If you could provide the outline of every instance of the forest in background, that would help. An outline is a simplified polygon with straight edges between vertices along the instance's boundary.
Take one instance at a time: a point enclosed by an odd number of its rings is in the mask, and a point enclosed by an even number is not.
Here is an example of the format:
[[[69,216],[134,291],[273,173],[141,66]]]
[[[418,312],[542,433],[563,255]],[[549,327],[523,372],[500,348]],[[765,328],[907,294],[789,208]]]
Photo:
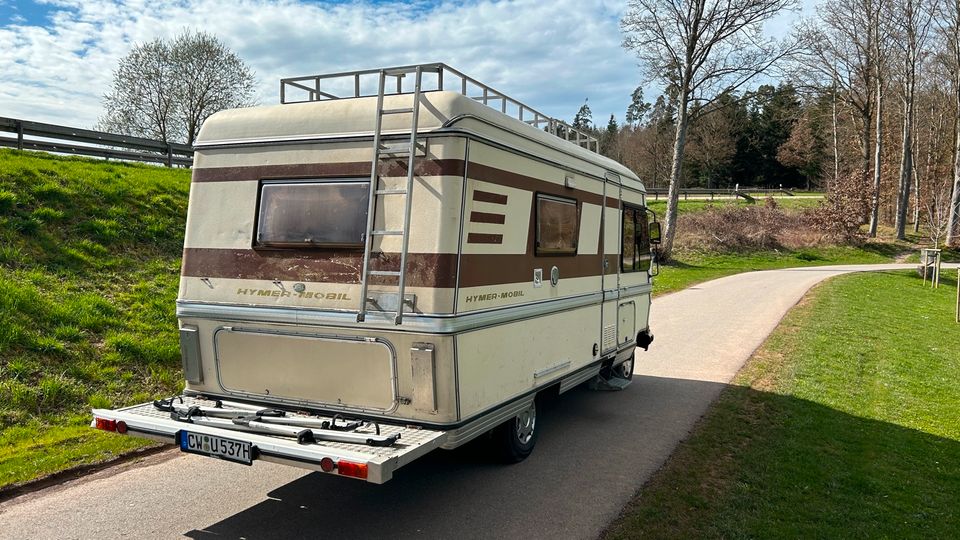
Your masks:
[[[873,238],[880,226],[892,226],[896,237],[924,228],[934,242],[957,240],[960,137],[960,0],[828,0],[818,5],[816,17],[798,22],[792,34],[778,39],[762,37],[762,24],[781,12],[796,7],[794,0],[734,0],[725,4],[702,0],[630,0],[623,21],[624,47],[636,53],[647,78],[634,92],[621,123],[612,114],[595,122],[587,101],[574,116],[573,126],[592,131],[600,140],[601,152],[635,170],[648,187],[667,188],[673,175],[681,187],[728,188],[738,185],[826,191],[829,214],[849,230],[867,224],[864,234]],[[664,93],[647,100],[642,91],[658,82]],[[668,208],[667,235],[671,245],[674,221]]]

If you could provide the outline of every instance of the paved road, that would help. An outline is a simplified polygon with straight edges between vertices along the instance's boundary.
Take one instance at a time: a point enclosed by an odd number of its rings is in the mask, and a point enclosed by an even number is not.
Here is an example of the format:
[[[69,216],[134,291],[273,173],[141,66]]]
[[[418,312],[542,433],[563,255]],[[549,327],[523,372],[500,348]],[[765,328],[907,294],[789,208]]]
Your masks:
[[[760,272],[721,278],[656,300],[653,324],[656,340],[648,353],[638,351],[637,377],[627,391],[612,393],[591,392],[582,388],[567,393],[543,416],[541,437],[532,458],[512,467],[489,463],[475,445],[452,452],[435,452],[402,470],[382,487],[260,462],[252,467],[230,465],[214,460],[171,452],[147,459],[145,463],[104,472],[0,504],[0,538],[258,538],[563,538],[595,538],[667,457],[749,356],[807,290],[821,280],[847,271],[910,268],[915,265],[879,265],[856,267],[823,267]]]

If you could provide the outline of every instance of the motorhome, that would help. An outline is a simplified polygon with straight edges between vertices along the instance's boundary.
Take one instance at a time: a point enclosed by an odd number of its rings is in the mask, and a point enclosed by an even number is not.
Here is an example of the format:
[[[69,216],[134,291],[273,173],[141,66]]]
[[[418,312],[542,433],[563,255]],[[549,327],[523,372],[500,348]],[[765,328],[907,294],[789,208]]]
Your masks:
[[[495,450],[508,461],[521,461],[533,451],[541,425],[536,421],[542,400],[586,382],[602,388],[624,388],[632,377],[636,351],[650,346],[651,244],[659,239],[659,225],[645,205],[644,186],[631,170],[599,154],[597,140],[441,63],[282,79],[280,105],[221,111],[205,121],[196,143],[177,308],[185,386],[183,395],[116,410],[94,410],[93,427],[175,443],[184,451],[249,464],[262,459],[383,484],[400,467],[436,448],[452,449],[487,433]]]

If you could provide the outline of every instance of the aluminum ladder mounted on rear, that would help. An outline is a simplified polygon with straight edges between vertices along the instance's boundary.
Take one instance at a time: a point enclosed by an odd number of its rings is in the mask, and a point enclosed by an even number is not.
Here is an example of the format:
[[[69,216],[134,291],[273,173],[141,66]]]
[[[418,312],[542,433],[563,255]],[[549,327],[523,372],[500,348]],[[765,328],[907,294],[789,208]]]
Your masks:
[[[357,317],[358,322],[364,321],[372,298],[368,297],[368,289],[371,276],[385,276],[397,279],[397,306],[393,322],[398,325],[402,324],[404,305],[405,307],[406,266],[409,247],[409,236],[412,201],[412,195],[417,148],[418,124],[424,66],[416,66],[408,68],[388,69],[380,70],[373,144],[373,153],[368,201],[368,211],[361,276],[360,304]],[[386,148],[381,144],[383,116],[394,114],[412,114],[408,149],[407,174],[405,189],[387,189],[380,186],[380,172],[385,153],[395,157],[396,151],[385,152]],[[374,242],[374,237],[401,236],[400,264],[398,271],[384,270],[374,270],[370,268]],[[410,73],[415,73],[415,87],[412,106],[408,108],[384,109],[384,97],[387,77],[396,77],[399,93],[402,77]],[[376,222],[375,215],[378,200],[388,196],[405,198],[402,225],[399,230],[375,229]]]

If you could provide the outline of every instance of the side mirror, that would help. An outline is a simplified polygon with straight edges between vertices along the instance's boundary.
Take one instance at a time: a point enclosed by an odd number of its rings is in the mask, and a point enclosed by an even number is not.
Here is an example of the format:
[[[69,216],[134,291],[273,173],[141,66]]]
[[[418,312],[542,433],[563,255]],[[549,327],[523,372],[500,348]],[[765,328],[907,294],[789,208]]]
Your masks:
[[[650,244],[655,245],[659,245],[661,242],[661,229],[660,222],[655,221],[649,224],[649,238]]]

